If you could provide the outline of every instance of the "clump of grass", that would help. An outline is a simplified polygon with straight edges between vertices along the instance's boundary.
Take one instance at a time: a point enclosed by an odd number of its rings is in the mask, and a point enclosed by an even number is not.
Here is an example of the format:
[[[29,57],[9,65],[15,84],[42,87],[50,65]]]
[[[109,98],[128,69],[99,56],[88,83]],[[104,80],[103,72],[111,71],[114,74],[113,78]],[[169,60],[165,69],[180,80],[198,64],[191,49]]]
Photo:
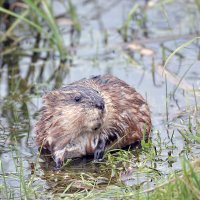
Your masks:
[[[15,138],[15,144],[9,146],[12,155],[12,159],[10,160],[13,164],[12,168],[12,171],[5,170],[5,166],[4,166],[2,161],[0,158],[0,192],[1,196],[0,196],[2,200],[28,199],[40,199],[40,197],[44,195],[41,194],[41,190],[43,190],[43,185],[41,184],[42,185],[37,184],[38,179],[37,178],[37,173],[39,161],[39,156],[41,153],[40,151],[38,155],[36,158],[35,163],[29,163],[29,169],[30,169],[27,173],[27,170],[24,165],[24,159],[17,148],[16,143],[17,145],[17,138]],[[46,193],[45,196],[48,197],[49,193]],[[11,183],[14,181],[14,184]]]
[[[60,60],[63,61],[67,60],[68,53],[66,48],[64,44],[64,40],[61,32],[56,20],[56,18],[53,13],[52,1],[47,0],[39,1],[28,0],[24,0],[20,7],[20,11],[17,13],[11,10],[6,9],[0,6],[0,12],[10,16],[14,17],[15,20],[11,23],[5,32],[1,33],[1,37],[0,41],[3,42],[11,38],[15,39],[16,34],[15,33],[16,28],[20,25],[20,26],[25,25],[29,27],[31,31],[29,32],[39,33],[45,41],[49,43],[50,47],[41,48],[45,51],[52,51],[52,48],[58,51],[60,56]],[[82,31],[80,25],[76,12],[75,8],[71,1],[68,1],[68,11],[67,11],[69,15],[72,19],[73,25],[78,32]],[[20,36],[17,40],[18,43],[22,41],[27,38],[27,33],[25,31],[24,34],[25,36]],[[40,51],[40,47],[39,49],[34,49],[34,51]],[[29,29],[25,29],[26,31]]]
[[[1,175],[3,178],[3,184],[0,184],[1,198],[2,199],[4,200],[5,199],[7,200],[20,198],[25,199],[30,199],[32,195],[36,197],[34,193],[35,193],[35,188],[32,187],[32,179],[28,180],[25,177],[25,170],[23,164],[22,158],[19,155],[17,150],[16,149],[12,151],[13,153],[13,159],[15,170],[15,171],[6,173],[1,160],[0,161],[0,165]],[[9,181],[11,179],[16,181],[17,182],[15,186],[10,186]]]
[[[163,179],[161,183],[157,183],[155,187],[144,190],[138,190],[134,187],[128,186],[111,186],[113,185],[108,186],[103,190],[98,190],[94,189],[89,191],[76,192],[72,194],[64,194],[65,199],[75,198],[76,199],[83,199],[81,198],[88,199],[138,199],[136,200],[145,199],[153,200],[156,199],[162,199],[167,200],[174,199],[178,200],[187,199],[199,199],[200,193],[200,172],[199,168],[194,167],[187,159],[183,159],[182,166],[182,172],[175,172],[170,175],[167,179]],[[60,199],[60,197],[57,198]]]
[[[66,59],[67,54],[66,50],[64,46],[64,41],[60,32],[59,28],[53,15],[52,5],[51,2],[46,0],[40,1],[24,0],[24,2],[28,5],[28,9],[30,9],[31,13],[35,13],[37,14],[33,17],[36,17],[35,21],[37,25],[40,23],[40,20],[37,16],[41,17],[46,23],[47,24],[50,31],[50,33],[46,32],[47,35],[52,43],[53,44],[55,44],[58,49],[59,52],[62,60]],[[43,28],[42,29],[43,31]]]
[[[155,187],[154,189],[150,189],[144,192],[148,193],[148,198],[151,199],[181,199],[199,199],[200,195],[200,172],[199,168],[195,169],[195,167],[191,165],[189,161],[185,159],[183,159],[182,166],[182,172],[180,173],[173,172],[175,173],[168,179],[168,181]]]

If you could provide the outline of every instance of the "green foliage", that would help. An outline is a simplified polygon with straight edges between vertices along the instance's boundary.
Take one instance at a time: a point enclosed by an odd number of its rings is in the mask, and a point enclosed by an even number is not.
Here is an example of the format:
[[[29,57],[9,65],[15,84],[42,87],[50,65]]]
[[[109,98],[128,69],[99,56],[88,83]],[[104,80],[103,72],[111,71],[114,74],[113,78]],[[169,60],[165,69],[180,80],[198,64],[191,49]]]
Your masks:
[[[124,40],[127,41],[128,39],[128,33],[129,27],[133,19],[135,12],[138,10],[139,6],[138,4],[135,4],[131,10],[129,12],[127,18],[124,22],[121,28],[120,29],[120,30],[122,33]]]
[[[8,10],[0,6],[0,13],[3,13],[7,15],[15,18],[4,33],[3,32],[0,40],[1,42],[5,41],[9,38],[13,38],[15,35],[15,30],[17,26],[26,24],[26,26],[30,27],[30,31],[36,32],[40,34],[44,40],[48,42],[50,47],[41,48],[42,51],[48,51],[52,51],[51,47],[52,48],[59,52],[60,58],[61,61],[65,61],[68,57],[68,53],[64,41],[63,36],[57,23],[56,19],[54,15],[52,6],[53,2],[50,0],[41,0],[43,1],[35,0],[37,1],[29,0],[24,0],[22,5],[23,5],[19,12],[15,12],[11,10]],[[79,20],[74,6],[70,0],[68,0],[68,6],[67,11],[73,23],[73,25],[78,32],[80,32],[81,28]],[[35,51],[40,51],[40,49],[35,49]],[[18,42],[24,39],[20,38]]]

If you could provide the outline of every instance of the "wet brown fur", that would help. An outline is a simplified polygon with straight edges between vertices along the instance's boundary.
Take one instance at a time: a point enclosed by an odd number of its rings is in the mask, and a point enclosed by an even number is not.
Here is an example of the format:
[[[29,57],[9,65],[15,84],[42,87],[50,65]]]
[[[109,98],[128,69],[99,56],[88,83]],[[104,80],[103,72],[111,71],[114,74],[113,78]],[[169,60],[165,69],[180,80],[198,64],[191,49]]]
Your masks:
[[[80,157],[86,155],[95,153],[96,149],[101,148],[100,141],[104,141],[106,148],[121,148],[141,140],[144,134],[149,135],[151,128],[151,123],[150,112],[147,104],[143,98],[138,92],[123,81],[111,75],[95,76],[94,78],[80,80],[60,89],[49,92],[43,97],[44,103],[39,120],[36,125],[36,141],[38,145],[50,150],[55,158],[63,161],[65,158]],[[74,102],[74,99],[77,94],[85,96],[81,102]],[[95,106],[103,103],[103,108]]]

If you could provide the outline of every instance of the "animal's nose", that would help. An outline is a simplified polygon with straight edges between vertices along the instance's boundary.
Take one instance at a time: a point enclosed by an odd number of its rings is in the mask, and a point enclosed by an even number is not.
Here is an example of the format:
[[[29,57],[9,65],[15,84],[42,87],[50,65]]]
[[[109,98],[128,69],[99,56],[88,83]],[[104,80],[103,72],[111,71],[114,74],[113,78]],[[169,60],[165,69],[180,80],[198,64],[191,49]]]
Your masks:
[[[97,102],[96,104],[96,108],[100,109],[101,110],[105,109],[104,108],[104,103],[102,102]]]

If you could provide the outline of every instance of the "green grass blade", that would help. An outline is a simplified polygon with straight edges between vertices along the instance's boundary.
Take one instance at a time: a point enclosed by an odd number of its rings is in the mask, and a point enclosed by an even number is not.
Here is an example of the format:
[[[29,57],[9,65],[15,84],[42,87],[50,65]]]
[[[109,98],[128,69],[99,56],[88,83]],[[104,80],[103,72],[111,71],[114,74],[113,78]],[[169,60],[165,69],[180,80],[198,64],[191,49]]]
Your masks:
[[[10,15],[14,17],[24,21],[25,22],[38,30],[38,32],[42,32],[42,27],[37,24],[36,24],[33,22],[24,17],[23,15],[17,14],[13,12],[8,10],[1,7],[0,8],[0,12],[2,12],[6,14]]]
[[[4,171],[1,159],[0,161],[0,168],[2,172],[3,180],[4,188],[5,186],[6,199],[9,200],[8,194],[8,190],[6,180]]]
[[[164,73],[164,70],[169,62],[175,54],[181,50],[182,49],[188,46],[195,41],[200,39],[200,37],[196,37],[186,42],[177,48],[170,54],[165,62],[163,71]]]

